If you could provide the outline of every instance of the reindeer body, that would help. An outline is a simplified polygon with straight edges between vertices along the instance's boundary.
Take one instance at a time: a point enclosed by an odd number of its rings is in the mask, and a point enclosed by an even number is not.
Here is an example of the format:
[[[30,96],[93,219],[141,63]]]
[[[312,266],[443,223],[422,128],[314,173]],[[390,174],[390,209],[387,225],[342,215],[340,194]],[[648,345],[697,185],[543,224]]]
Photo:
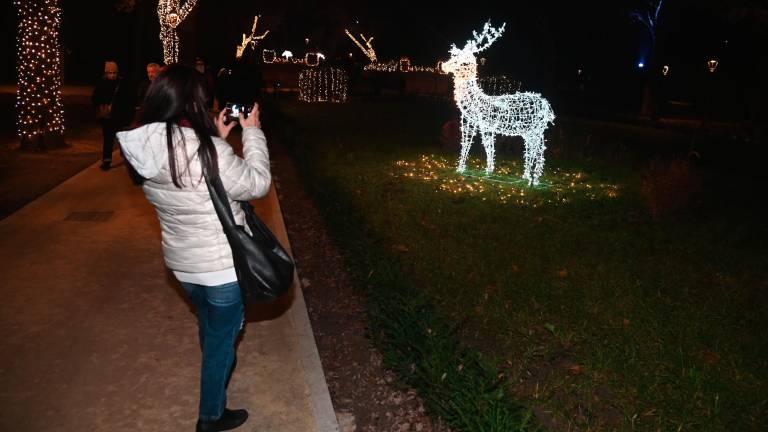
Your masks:
[[[536,185],[543,170],[545,145],[544,140],[544,131],[555,117],[548,102],[537,93],[523,92],[497,96],[486,95],[477,83],[477,68],[474,54],[486,48],[500,35],[504,28],[496,30],[487,23],[481,36],[474,32],[475,40],[468,41],[464,49],[460,50],[454,46],[451,52],[451,59],[443,64],[443,71],[454,74],[454,97],[461,113],[461,152],[457,170],[461,172],[465,171],[468,154],[475,136],[480,134],[487,158],[486,171],[489,175],[494,171],[495,135],[521,136],[525,143],[523,178],[528,179],[529,185]],[[485,37],[489,41],[482,47],[477,46]]]

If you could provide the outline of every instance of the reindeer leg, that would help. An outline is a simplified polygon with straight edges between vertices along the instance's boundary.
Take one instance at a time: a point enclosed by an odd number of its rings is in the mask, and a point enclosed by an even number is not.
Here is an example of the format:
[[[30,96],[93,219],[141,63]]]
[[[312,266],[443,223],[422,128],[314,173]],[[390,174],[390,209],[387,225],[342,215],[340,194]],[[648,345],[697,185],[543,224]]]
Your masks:
[[[534,149],[535,145],[534,140],[531,136],[527,135],[523,135],[524,145],[524,153],[523,158],[524,162],[523,175],[523,179],[528,180],[529,186],[533,183],[533,173]]]
[[[544,166],[544,154],[546,147],[544,139],[543,133],[539,133],[541,134],[536,135],[534,139],[535,147],[534,158],[534,164],[532,176],[532,181],[533,185],[539,185],[539,179],[543,172]]]
[[[489,175],[493,173],[495,164],[495,135],[492,133],[484,133],[482,136],[482,142],[485,149],[487,159],[486,164],[486,174]]]
[[[471,126],[466,118],[463,115],[461,118],[461,150],[457,170],[460,174],[466,170],[466,163],[471,146],[473,137],[475,132]]]

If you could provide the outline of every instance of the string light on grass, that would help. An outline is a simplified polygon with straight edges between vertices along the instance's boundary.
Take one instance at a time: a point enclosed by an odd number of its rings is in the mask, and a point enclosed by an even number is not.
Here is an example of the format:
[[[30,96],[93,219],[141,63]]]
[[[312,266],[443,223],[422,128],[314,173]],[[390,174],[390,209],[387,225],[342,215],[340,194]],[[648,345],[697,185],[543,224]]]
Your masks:
[[[258,36],[256,35],[256,31],[258,24],[259,15],[255,15],[250,35],[246,36],[245,34],[242,34],[242,39],[241,43],[236,48],[236,58],[239,59],[241,58],[246,48],[249,46],[254,49],[259,41],[263,40],[268,34],[269,30],[265,31],[262,35]]]
[[[262,52],[262,58],[264,63],[269,63],[267,64],[273,63],[276,61],[277,55],[276,57],[276,52],[273,50],[268,49],[264,49]]]
[[[179,46],[179,40],[176,28],[187,16],[194,7],[197,0],[187,0],[180,7],[180,0],[159,0],[157,10],[160,26],[160,38],[163,45],[164,62],[167,64],[173,64],[178,62]]]
[[[549,170],[538,187],[531,189],[525,180],[521,180],[522,169],[517,161],[501,161],[493,176],[486,175],[482,167],[482,161],[474,156],[468,160],[468,166],[464,173],[457,173],[452,162],[444,155],[423,155],[415,160],[401,160],[396,162],[392,176],[434,184],[435,190],[456,195],[464,195],[484,200],[525,207],[558,206],[568,205],[577,201],[605,201],[614,199],[620,196],[620,188],[614,184],[593,181],[586,173],[579,171],[570,171],[556,168]]]
[[[48,0],[32,1],[16,0],[19,18],[17,43],[18,57],[18,84],[16,105],[18,133],[23,143],[49,136],[61,137],[64,132],[64,117],[61,92],[62,78],[59,33],[61,25],[61,9],[59,0]]]
[[[299,76],[299,100],[305,102],[330,102],[341,103],[346,102],[348,86],[348,78],[347,74],[344,70],[336,68],[323,68],[303,69]]]
[[[469,40],[461,50],[453,45],[450,51],[451,58],[442,65],[444,71],[453,74],[454,88],[454,98],[461,113],[461,149],[457,171],[461,172],[465,171],[470,148],[475,136],[479,134],[486,152],[486,173],[490,175],[494,172],[495,142],[495,135],[521,136],[525,143],[523,177],[531,187],[537,185],[543,171],[545,146],[544,131],[555,117],[548,101],[536,93],[524,92],[494,96],[484,93],[477,80],[477,64],[475,55],[487,48],[499,38],[505,29],[505,24],[496,30],[488,21],[484,27],[482,33],[473,32],[474,39]]]

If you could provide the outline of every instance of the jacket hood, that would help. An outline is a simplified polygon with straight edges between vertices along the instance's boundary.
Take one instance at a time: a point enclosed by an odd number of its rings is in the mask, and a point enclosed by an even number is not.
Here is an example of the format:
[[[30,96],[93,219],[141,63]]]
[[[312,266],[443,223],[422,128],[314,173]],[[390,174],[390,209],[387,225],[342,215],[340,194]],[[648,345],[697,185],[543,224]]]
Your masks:
[[[123,151],[123,155],[138,173],[145,178],[150,179],[156,176],[160,173],[162,168],[168,162],[168,153],[166,132],[166,125],[163,123],[151,123],[129,131],[118,132],[117,136]]]
[[[126,159],[143,178],[150,179],[156,177],[168,163],[168,149],[165,123],[158,122],[148,124],[132,130],[116,133]],[[197,141],[194,130],[182,126],[181,130],[184,135],[184,141],[188,144],[182,148],[178,145],[181,137],[175,129],[173,139],[177,158],[184,157],[184,152],[193,153],[197,150]]]

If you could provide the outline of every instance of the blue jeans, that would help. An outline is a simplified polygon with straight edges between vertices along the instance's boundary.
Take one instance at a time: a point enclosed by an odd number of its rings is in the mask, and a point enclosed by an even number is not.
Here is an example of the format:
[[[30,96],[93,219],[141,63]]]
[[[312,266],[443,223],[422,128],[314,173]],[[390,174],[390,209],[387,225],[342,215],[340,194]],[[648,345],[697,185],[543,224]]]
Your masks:
[[[236,361],[235,342],[243,323],[244,311],[239,285],[235,282],[214,286],[205,286],[191,283],[181,282],[182,286],[187,292],[196,309],[199,328],[199,337],[202,354],[199,419],[205,421],[218,420],[226,407],[226,388],[234,365]]]

